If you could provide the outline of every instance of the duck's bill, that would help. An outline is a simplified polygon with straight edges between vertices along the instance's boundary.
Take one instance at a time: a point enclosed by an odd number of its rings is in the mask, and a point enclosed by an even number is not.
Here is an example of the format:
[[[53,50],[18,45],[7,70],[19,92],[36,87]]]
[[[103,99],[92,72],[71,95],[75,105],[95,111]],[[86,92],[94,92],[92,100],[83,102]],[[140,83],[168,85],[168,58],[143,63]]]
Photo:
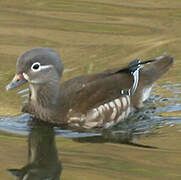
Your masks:
[[[27,82],[27,81],[22,74],[16,74],[11,82],[6,86],[6,90],[8,91],[9,90],[14,89],[21,86]]]

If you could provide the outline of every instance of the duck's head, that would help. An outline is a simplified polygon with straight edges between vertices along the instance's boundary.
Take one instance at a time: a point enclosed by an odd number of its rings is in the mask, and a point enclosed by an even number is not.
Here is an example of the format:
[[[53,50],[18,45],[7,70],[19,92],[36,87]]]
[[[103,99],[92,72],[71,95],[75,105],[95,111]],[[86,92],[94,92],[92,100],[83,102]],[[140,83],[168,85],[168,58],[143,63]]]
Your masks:
[[[18,58],[16,68],[16,74],[11,82],[7,85],[6,89],[8,90],[16,88],[28,82],[32,84],[42,84],[47,83],[53,81],[59,81],[63,71],[63,66],[61,62],[61,59],[57,52],[49,48],[44,48],[38,47],[40,48],[35,48],[27,51],[25,52]]]

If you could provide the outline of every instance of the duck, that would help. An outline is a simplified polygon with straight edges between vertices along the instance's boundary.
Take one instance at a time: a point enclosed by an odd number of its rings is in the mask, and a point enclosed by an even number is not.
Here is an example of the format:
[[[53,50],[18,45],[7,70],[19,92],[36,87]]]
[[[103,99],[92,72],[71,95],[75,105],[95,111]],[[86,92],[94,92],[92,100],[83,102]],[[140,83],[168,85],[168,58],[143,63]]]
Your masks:
[[[47,47],[37,47],[26,51],[18,57],[16,67],[16,73],[13,79],[6,87],[7,90],[15,89],[26,83],[29,83],[29,92],[28,103],[22,108],[22,112],[31,114],[40,120],[55,124],[66,125],[72,128],[95,129],[95,128],[108,129],[126,120],[130,113],[138,110],[144,106],[144,103],[149,97],[154,83],[167,72],[172,65],[174,60],[174,57],[166,55],[143,61],[136,59],[130,62],[126,67],[120,68],[116,68],[105,70],[99,73],[82,75],[82,76],[72,78],[63,82],[59,82],[63,74],[63,64],[59,53],[52,49]]]

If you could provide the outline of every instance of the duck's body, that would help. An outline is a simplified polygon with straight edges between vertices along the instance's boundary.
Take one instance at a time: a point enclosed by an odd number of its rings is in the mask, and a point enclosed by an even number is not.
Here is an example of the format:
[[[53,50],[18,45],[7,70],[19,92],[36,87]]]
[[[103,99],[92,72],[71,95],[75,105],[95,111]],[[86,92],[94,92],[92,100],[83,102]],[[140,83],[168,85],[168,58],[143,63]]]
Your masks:
[[[108,70],[98,74],[88,75],[77,77],[64,82],[60,85],[59,78],[63,72],[61,68],[57,70],[58,73],[53,72],[55,69],[48,60],[40,62],[38,60],[43,56],[47,56],[48,51],[56,53],[49,48],[37,48],[26,52],[19,58],[17,66],[20,67],[17,74],[23,74],[23,77],[30,83],[30,91],[29,102],[23,109],[24,112],[30,113],[43,120],[55,123],[67,124],[72,127],[91,128],[109,128],[123,120],[135,109],[142,107],[142,104],[149,96],[153,83],[167,71],[173,62],[173,58],[167,56],[159,58],[139,70],[138,78],[134,92],[128,93],[124,93],[124,90],[131,90],[135,84],[135,79],[129,67],[125,69],[118,69]],[[42,70],[38,71],[39,75],[36,74],[24,69],[28,69],[26,65],[27,61],[31,61],[31,65],[38,61],[42,66]],[[36,51],[35,56],[36,58],[26,58],[32,51]],[[44,68],[47,71],[45,76],[48,76],[46,81],[44,76],[42,82],[40,71],[43,75]],[[37,50],[43,51],[40,54]],[[22,67],[23,61],[25,65]],[[54,69],[47,69],[50,67]]]
[[[79,77],[66,81],[60,85],[57,81],[53,86],[52,81],[50,87],[48,83],[39,90],[30,86],[30,91],[31,93],[28,105],[24,108],[25,112],[31,112],[31,114],[36,114],[40,119],[47,120],[53,122],[68,123],[70,126],[88,128],[99,127],[109,127],[115,124],[126,117],[130,113],[132,109],[131,100],[131,96],[127,95],[122,95],[121,92],[122,89],[130,89],[133,83],[133,79],[130,74],[123,73],[120,77],[120,74],[117,74],[109,76],[107,73],[102,73],[100,74],[83,76]],[[51,93],[51,97],[49,100],[47,94]],[[52,91],[56,91],[57,88],[59,95]],[[124,83],[128,81],[130,83]],[[106,84],[110,84],[109,86]]]

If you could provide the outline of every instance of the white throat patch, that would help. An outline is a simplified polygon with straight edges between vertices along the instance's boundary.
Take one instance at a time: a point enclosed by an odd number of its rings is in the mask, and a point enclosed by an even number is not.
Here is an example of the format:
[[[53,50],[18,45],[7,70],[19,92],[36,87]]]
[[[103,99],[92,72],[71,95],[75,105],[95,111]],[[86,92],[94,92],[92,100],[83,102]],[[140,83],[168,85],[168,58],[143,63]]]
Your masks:
[[[31,100],[36,100],[37,96],[37,89],[31,84],[30,83],[31,95]]]

